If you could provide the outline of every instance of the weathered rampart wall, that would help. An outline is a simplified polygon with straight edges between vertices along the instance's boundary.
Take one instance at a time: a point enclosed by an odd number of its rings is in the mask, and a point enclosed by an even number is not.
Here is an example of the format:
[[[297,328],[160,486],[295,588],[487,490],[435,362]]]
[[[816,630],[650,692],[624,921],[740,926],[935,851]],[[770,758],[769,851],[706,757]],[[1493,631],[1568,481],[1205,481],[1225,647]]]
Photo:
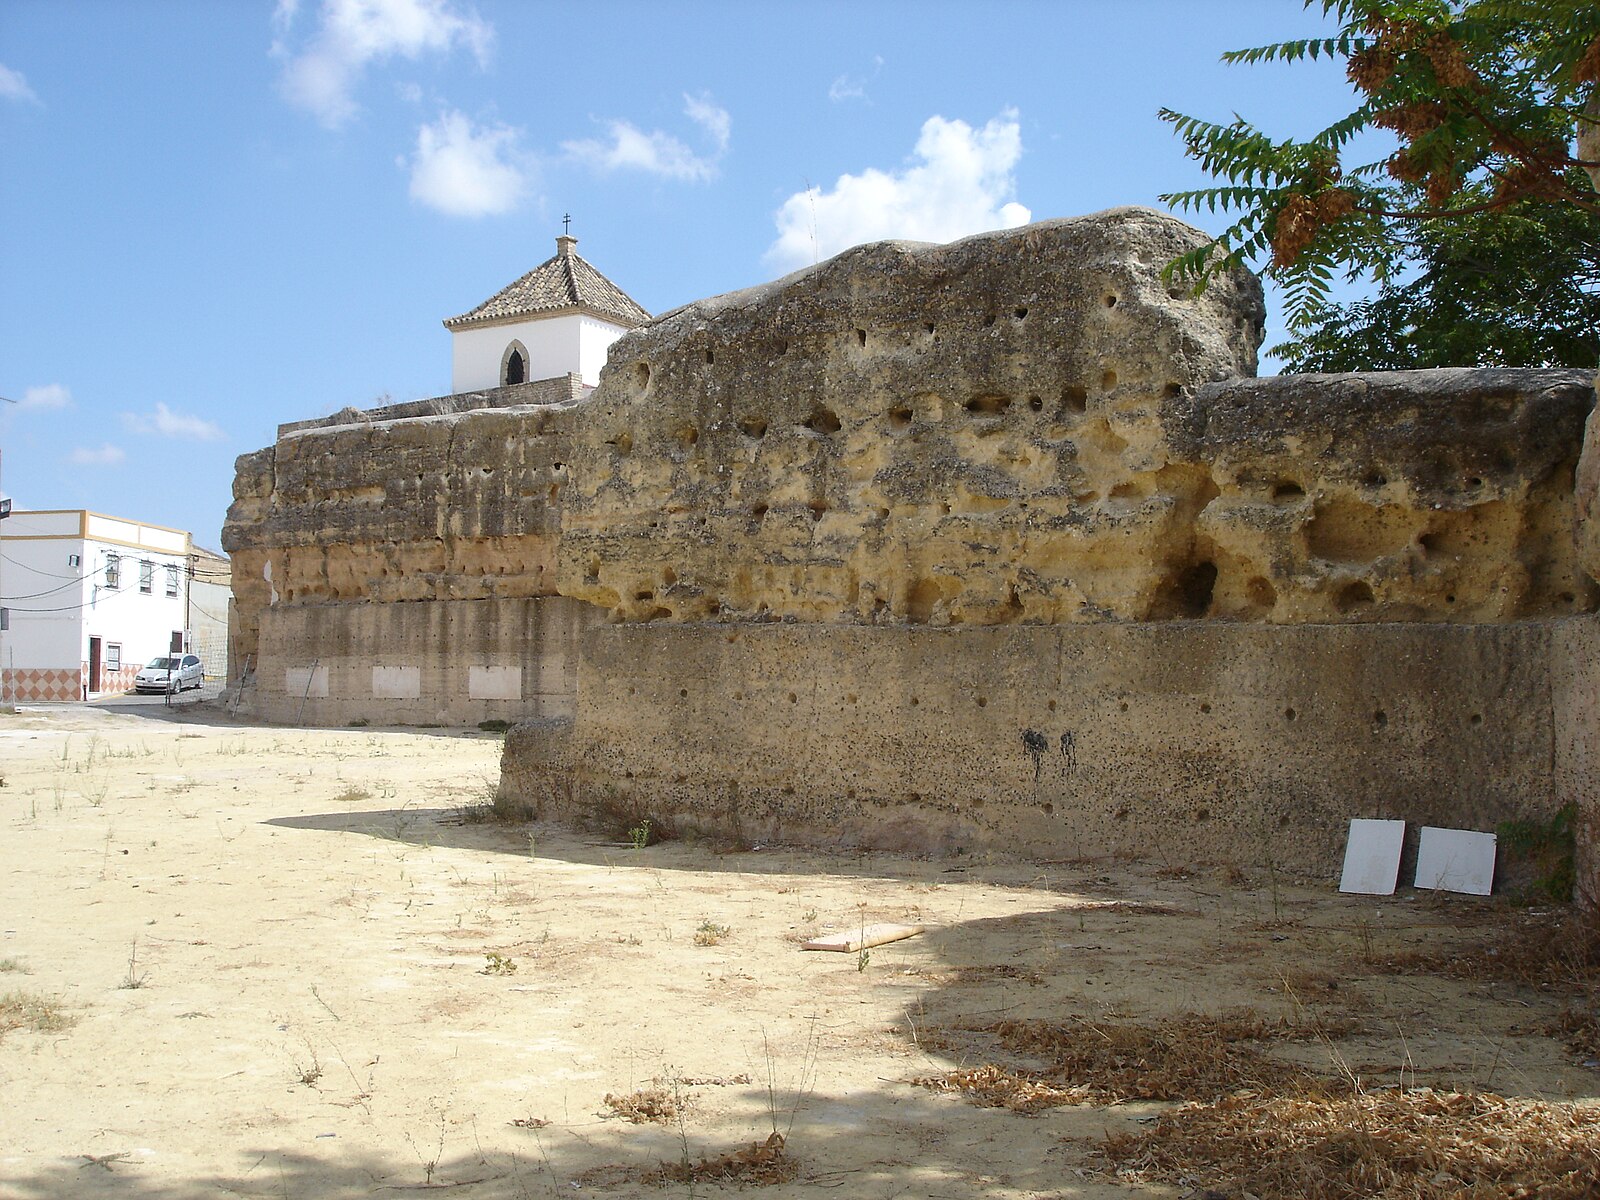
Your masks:
[[[1194,295],[1161,279],[1160,267],[1203,235],[1151,210],[1125,209],[939,245],[865,246],[772,285],[701,302],[661,317],[618,341],[597,390],[586,396],[449,398],[285,427],[274,447],[242,458],[224,544],[233,552],[242,648],[259,658],[251,704],[281,719],[452,722],[515,714],[537,722],[508,742],[502,796],[556,815],[635,814],[749,835],[944,848],[982,845],[1057,855],[1157,848],[1179,832],[1189,853],[1326,867],[1350,815],[1485,826],[1511,815],[1544,816],[1575,793],[1595,752],[1594,678],[1564,656],[1592,643],[1597,591],[1574,554],[1573,474],[1593,384],[1584,372],[1472,370],[1253,379],[1263,311],[1258,283],[1243,272]],[[516,679],[519,699],[485,697],[486,688]]]
[[[379,604],[303,604],[269,609],[261,624],[260,657],[251,703],[253,711],[267,720],[318,725],[369,723],[467,726],[486,721],[573,717],[579,636],[601,616],[590,606],[560,597]]]

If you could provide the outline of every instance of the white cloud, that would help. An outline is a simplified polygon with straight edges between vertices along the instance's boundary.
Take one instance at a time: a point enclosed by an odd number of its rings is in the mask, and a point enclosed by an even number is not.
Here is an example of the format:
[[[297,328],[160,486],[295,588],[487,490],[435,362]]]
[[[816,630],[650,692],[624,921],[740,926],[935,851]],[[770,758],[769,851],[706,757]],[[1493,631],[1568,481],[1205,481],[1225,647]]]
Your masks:
[[[37,104],[41,103],[22,73],[0,64],[0,99],[23,101]]]
[[[835,103],[851,99],[864,99],[866,94],[864,82],[842,75],[835,78],[828,91],[828,98]]]
[[[873,60],[873,69],[869,77],[854,77],[847,75],[841,75],[835,78],[829,88],[828,94],[829,100],[836,103],[858,99],[865,99],[867,95],[866,86],[869,78],[876,78],[885,63],[882,55],[874,55]]]
[[[727,111],[714,103],[709,94],[704,92],[697,97],[684,94],[685,113],[705,130],[715,143],[719,155],[727,150],[731,135],[731,116]]]
[[[368,65],[396,56],[416,61],[426,53],[446,53],[458,46],[466,46],[482,61],[493,39],[493,28],[472,13],[458,14],[450,0],[323,0],[319,29],[308,45],[286,63],[281,83],[287,98],[311,112],[330,127],[339,126],[357,111],[352,93]],[[293,0],[281,0],[273,16],[274,27],[287,36],[298,6]],[[288,54],[281,39],[273,44],[274,54]]]
[[[506,212],[512,209],[527,191],[527,175],[519,160],[518,141],[520,131],[504,126],[478,127],[462,113],[451,111],[443,113],[437,122],[421,126],[416,149],[411,165],[410,195],[414,200],[450,215],[475,217]]]
[[[964,121],[932,116],[924,123],[911,162],[898,172],[869,168],[858,175],[842,174],[830,192],[816,187],[790,196],[775,214],[778,236],[763,258],[776,269],[789,271],[863,242],[890,238],[942,242],[990,229],[1018,227],[1031,219],[1031,211],[1010,198],[1015,194],[1014,169],[1022,153],[1019,119],[1015,110],[1007,110],[976,131]]]
[[[72,401],[69,389],[59,384],[49,384],[36,387],[31,387],[25,390],[18,404],[19,409],[50,410],[58,410],[71,407]]]
[[[83,466],[102,465],[112,465],[125,461],[126,453],[119,447],[106,443],[97,448],[81,447],[73,449],[67,458],[71,464]]]
[[[625,120],[608,121],[609,139],[572,141],[563,144],[563,149],[571,156],[603,170],[631,169],[687,181],[704,181],[716,177],[718,162],[728,148],[731,138],[731,116],[705,93],[698,96],[684,95],[684,113],[700,127],[716,146],[710,155],[699,155],[678,138],[659,130],[646,133]]]
[[[222,440],[225,436],[223,430],[214,423],[199,417],[175,412],[164,403],[158,401],[152,414],[124,413],[123,420],[125,427],[132,432],[203,441]]]

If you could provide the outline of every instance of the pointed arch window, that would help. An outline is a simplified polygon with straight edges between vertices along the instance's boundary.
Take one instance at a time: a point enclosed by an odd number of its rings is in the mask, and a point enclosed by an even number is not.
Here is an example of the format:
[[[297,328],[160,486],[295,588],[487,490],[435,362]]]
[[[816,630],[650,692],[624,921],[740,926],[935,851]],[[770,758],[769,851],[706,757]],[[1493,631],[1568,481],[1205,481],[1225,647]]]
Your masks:
[[[528,382],[529,360],[526,349],[519,340],[511,343],[507,348],[503,357],[501,375],[501,386],[509,386]]]

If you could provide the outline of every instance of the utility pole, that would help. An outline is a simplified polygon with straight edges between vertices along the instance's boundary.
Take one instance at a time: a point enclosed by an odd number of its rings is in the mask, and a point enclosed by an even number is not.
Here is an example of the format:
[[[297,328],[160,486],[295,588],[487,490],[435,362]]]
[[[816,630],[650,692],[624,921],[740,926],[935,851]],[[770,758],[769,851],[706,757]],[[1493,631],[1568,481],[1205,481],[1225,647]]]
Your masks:
[[[11,673],[5,657],[6,645],[6,634],[9,630],[9,609],[4,604],[4,588],[0,585],[0,705],[9,705],[11,701]],[[0,492],[0,521],[10,517],[12,505],[11,499]],[[15,400],[0,395],[0,401],[12,404],[18,404]],[[0,578],[3,578],[3,555],[0,555]],[[0,450],[0,462],[3,462],[3,450]],[[4,473],[0,473],[1,480]]]

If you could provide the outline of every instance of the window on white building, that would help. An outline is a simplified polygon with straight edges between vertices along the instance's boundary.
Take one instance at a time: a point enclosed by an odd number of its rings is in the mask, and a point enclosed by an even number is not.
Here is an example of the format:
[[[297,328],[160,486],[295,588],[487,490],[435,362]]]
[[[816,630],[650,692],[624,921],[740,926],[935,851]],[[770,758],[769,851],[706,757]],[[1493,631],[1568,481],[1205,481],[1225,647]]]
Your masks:
[[[148,560],[141,560],[140,567],[139,589],[142,594],[153,594],[153,583],[154,563]]]
[[[169,597],[176,597],[179,593],[179,569],[173,565],[167,565],[165,573],[165,594]]]
[[[121,669],[121,656],[122,648],[120,644],[107,643],[105,650],[105,666],[108,671],[117,671]]]
[[[116,589],[120,584],[120,556],[108,552],[105,564],[105,586],[110,589]]]

